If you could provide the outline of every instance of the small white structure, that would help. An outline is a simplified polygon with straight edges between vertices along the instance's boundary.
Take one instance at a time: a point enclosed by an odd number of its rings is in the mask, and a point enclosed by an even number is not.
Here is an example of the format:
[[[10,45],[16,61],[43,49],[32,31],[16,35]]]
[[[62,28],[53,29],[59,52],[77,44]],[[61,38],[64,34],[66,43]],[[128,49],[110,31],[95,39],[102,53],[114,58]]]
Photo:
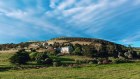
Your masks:
[[[62,47],[61,49],[61,53],[64,54],[70,54],[73,49],[71,46],[66,46],[68,47]]]

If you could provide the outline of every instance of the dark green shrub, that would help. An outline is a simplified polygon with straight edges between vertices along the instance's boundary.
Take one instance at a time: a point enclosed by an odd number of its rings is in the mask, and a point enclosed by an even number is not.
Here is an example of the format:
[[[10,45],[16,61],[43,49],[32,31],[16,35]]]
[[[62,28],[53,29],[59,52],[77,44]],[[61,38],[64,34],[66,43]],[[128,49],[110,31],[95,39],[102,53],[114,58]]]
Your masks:
[[[56,67],[60,66],[59,65],[58,62],[53,62],[53,66]]]
[[[61,66],[61,62],[53,62],[53,66],[56,67]]]
[[[98,62],[98,60],[96,59],[94,59],[92,60],[93,64],[97,64]]]
[[[51,58],[46,58],[45,61],[44,65],[45,64],[52,64],[52,62],[53,62]]]
[[[75,55],[82,55],[81,48],[80,47],[76,47],[72,54]]]
[[[94,64],[91,60],[89,63],[90,64]]]
[[[58,59],[54,59],[53,62],[53,66],[56,67],[57,67],[62,65],[61,61]]]
[[[59,59],[53,59],[53,62],[61,62],[61,60]]]
[[[29,54],[31,60],[34,61],[36,59],[37,53],[38,52],[33,52]]]
[[[122,63],[129,63],[130,61],[126,59],[122,59],[116,58],[117,59],[113,59],[112,62],[113,63],[117,64]]]
[[[95,53],[96,51],[92,48],[91,48],[88,46],[83,46],[82,49],[82,53],[84,56],[91,57],[96,56],[97,53]]]
[[[111,61],[107,59],[109,58],[101,58],[97,59],[98,64],[109,64],[110,62]]]
[[[26,51],[22,50],[21,50],[17,52],[10,58],[10,62],[14,64],[26,64],[26,61],[27,63],[30,59],[29,55]]]
[[[137,51],[137,58],[140,58],[140,51]]]
[[[52,59],[50,59],[48,55],[46,54],[48,53],[39,53],[35,56],[37,57],[35,58],[37,62],[37,64],[46,64],[51,65],[52,63]]]

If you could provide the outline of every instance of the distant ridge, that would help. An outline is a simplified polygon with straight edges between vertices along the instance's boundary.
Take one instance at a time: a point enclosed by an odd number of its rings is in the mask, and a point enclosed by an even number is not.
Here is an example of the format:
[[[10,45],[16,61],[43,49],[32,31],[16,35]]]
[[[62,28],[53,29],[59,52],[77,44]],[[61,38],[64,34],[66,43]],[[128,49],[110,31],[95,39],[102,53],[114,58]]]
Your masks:
[[[54,38],[50,40],[73,40],[73,41],[87,41],[87,42],[91,42],[96,40],[102,40],[103,41],[102,39],[97,39],[97,38],[85,38],[85,37],[58,37],[58,38]],[[104,40],[105,41],[105,40]],[[108,41],[109,42],[109,41]]]
[[[105,43],[112,44],[116,44],[118,43],[116,43],[102,39],[94,38],[80,37],[60,37],[56,38],[52,38],[51,40],[48,41],[53,41],[58,42],[56,41],[60,42],[58,41],[63,40],[70,42],[76,41],[83,42],[92,42],[90,43],[95,42]],[[121,45],[121,44],[117,44],[119,45]]]

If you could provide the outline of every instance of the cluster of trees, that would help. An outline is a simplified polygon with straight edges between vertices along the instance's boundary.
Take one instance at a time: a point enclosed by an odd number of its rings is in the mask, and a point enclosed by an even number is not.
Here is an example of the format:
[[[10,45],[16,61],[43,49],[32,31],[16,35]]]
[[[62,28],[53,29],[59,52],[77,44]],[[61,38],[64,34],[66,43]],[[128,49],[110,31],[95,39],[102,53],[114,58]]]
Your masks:
[[[22,43],[24,42],[17,44],[12,43],[4,44],[0,44],[0,51],[3,50],[15,49],[27,47],[31,44],[33,43],[28,42]]]
[[[132,49],[134,48],[129,47],[127,48],[123,46],[104,45],[100,44],[94,45],[90,44],[92,45],[84,45],[76,44],[74,45],[72,44],[67,45],[70,46],[73,48],[73,51],[69,54],[73,55],[77,55],[90,57],[99,58],[107,58],[112,57],[119,58],[119,57],[121,58],[113,61],[116,62],[128,62],[128,61],[124,59],[131,59],[136,57],[140,57],[140,56],[136,55],[138,54]],[[10,62],[14,64],[25,64],[29,61],[34,61],[38,63],[36,64],[45,64],[50,65],[54,64],[55,66],[59,64],[57,63],[61,63],[60,62],[56,60],[52,60],[49,56],[51,55],[49,54],[53,55],[57,55],[60,51],[59,51],[55,49],[54,50],[55,45],[51,45],[53,46],[49,46],[51,47],[48,51],[41,53],[36,52],[36,50],[32,50],[32,52],[30,53],[25,51],[25,49],[21,50],[20,50],[13,55],[10,59]],[[111,62],[107,59],[103,59],[99,60],[100,59],[96,60],[96,64],[97,62],[102,63],[107,63]],[[57,45],[59,46],[58,42]]]
[[[118,57],[119,53],[123,53],[123,54],[129,50],[127,47],[117,44],[114,44],[110,43],[110,44],[102,42],[103,43],[91,43],[90,45],[86,45],[74,44],[69,43],[63,44],[65,43],[61,44],[56,42],[57,43],[55,43],[52,45],[50,46],[53,48],[57,48],[55,49],[67,46],[73,47],[71,48],[73,49],[70,54],[75,55],[82,55],[90,57],[108,57],[109,56]],[[60,53],[60,51],[56,51],[58,52],[56,54]]]
[[[17,54],[15,54],[10,58],[10,62],[16,64],[26,64],[26,61],[27,63],[30,59],[28,52],[27,52],[24,50],[19,50],[19,51],[15,53]]]
[[[87,45],[74,44],[68,43],[64,44],[54,43],[52,46],[51,44],[52,48],[57,48],[55,49],[60,48],[66,46],[71,46],[73,50],[72,50],[70,54],[73,55],[81,55],[91,57],[112,57],[119,58],[117,57],[132,58],[139,58],[140,56],[140,55],[138,55],[136,51],[134,51],[132,47],[128,46],[130,47],[128,47],[121,45],[117,44],[107,43],[101,42],[103,43],[92,43],[89,45]],[[57,50],[53,50],[53,52],[51,53],[56,54],[60,53],[61,52]]]
[[[118,56],[120,53],[124,55],[124,53],[128,52],[129,48],[125,46],[111,42],[99,39],[86,38],[70,37],[60,37],[62,38],[57,38],[51,39],[56,41],[59,40],[63,40],[68,41],[63,43],[56,42],[52,45],[51,46],[55,48],[59,48],[67,46],[71,46],[73,48],[73,52],[72,50],[71,54],[78,55],[83,55],[93,57],[105,57],[109,56],[118,57]],[[85,42],[91,42],[91,44],[84,44],[86,45],[82,44],[84,45],[78,44],[72,44],[70,43],[74,41]]]
[[[10,43],[12,44],[0,44],[0,50],[8,50],[13,48],[17,48],[19,46],[16,44]]]
[[[93,45],[83,45],[75,44],[77,45],[73,46],[74,50],[72,53],[72,54],[77,55],[82,55],[90,57],[111,57],[120,58],[118,57],[122,58],[131,59],[136,58],[140,58],[140,56],[137,52],[133,50],[133,48],[129,46],[130,47],[127,47],[120,45],[109,44],[105,45],[101,44]]]
[[[56,67],[56,66],[60,66],[64,64],[61,63],[61,60],[56,59],[58,58],[52,59],[50,58],[47,52],[45,52],[39,53],[35,51],[31,52],[32,53],[27,52],[23,49],[24,50],[20,50],[13,55],[10,59],[10,62],[17,65],[26,64],[27,64],[28,61],[34,61],[38,64],[48,66],[48,65],[51,66],[52,66],[52,65]],[[84,64],[103,64],[118,63],[127,63],[132,62],[127,59],[121,58],[106,57],[108,58],[95,58],[91,60],[75,60],[75,64],[79,64],[77,65]],[[77,53],[78,55],[82,55],[83,54],[78,52],[81,52],[81,50],[85,50],[84,51],[83,55],[84,53],[87,57],[88,54],[90,56],[94,54],[88,52],[92,50],[90,49],[89,49],[86,47],[84,47],[85,49],[82,48],[82,49],[79,48],[80,45],[77,44],[75,47],[76,47],[76,51],[75,49],[74,52],[77,56]]]
[[[21,49],[23,50],[20,50],[13,55],[10,59],[10,62],[14,64],[20,64],[18,65],[23,64],[25,64],[29,61],[36,61],[38,65],[39,64],[48,64],[48,65],[52,64],[52,60],[48,55],[46,52],[40,53],[35,52],[35,51],[30,53],[25,51],[25,49]]]

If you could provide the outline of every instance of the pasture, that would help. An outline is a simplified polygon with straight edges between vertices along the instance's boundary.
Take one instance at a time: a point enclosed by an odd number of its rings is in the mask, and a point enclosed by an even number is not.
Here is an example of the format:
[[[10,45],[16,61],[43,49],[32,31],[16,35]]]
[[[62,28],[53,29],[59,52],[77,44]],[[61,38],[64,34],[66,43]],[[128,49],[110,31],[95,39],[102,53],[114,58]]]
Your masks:
[[[94,64],[89,64],[84,66],[78,67],[47,67],[36,69],[37,68],[25,69],[16,69],[18,70],[10,69],[15,65],[10,64],[8,60],[9,57],[12,56],[13,53],[0,53],[0,79],[140,79],[140,62],[131,63],[115,64],[100,65]],[[85,57],[81,57],[73,56],[72,57],[68,56],[62,56],[61,59],[66,62],[67,61],[72,61],[76,59],[85,59]],[[88,59],[87,57],[86,59]]]

